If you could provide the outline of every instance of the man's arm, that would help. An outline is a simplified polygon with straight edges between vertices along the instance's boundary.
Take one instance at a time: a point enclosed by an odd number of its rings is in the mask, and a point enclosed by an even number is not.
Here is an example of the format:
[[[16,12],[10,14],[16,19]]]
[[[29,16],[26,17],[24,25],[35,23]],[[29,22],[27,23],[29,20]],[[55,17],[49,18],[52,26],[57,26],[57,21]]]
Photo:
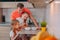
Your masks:
[[[30,13],[30,17],[33,22],[37,28],[38,27],[39,27],[37,22],[35,18],[34,20],[34,18]]]
[[[34,18],[30,10],[26,8],[25,11],[26,12],[27,12],[29,16],[37,28],[38,27],[39,27],[36,20]]]

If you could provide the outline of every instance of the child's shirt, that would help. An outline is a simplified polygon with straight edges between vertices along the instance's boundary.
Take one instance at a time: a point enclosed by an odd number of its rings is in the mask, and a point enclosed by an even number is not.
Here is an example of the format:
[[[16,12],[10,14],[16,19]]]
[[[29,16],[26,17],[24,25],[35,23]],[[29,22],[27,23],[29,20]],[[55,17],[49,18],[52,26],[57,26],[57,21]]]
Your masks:
[[[24,23],[24,19],[23,19],[20,17],[16,18],[16,20],[18,20],[20,24],[23,24]],[[27,18],[26,23],[26,25],[29,21],[29,18]]]
[[[21,17],[17,17],[19,18],[15,18],[19,21],[20,24],[24,23],[24,21]]]
[[[14,33],[12,29],[10,32],[10,37],[14,37]],[[18,33],[18,31],[15,32]]]
[[[10,33],[10,37],[13,37],[14,35],[14,33],[11,29]]]
[[[13,40],[16,40],[21,39],[19,34],[18,33],[20,32],[16,31],[16,36],[14,37],[14,33],[12,29],[10,32],[10,38],[13,38]]]

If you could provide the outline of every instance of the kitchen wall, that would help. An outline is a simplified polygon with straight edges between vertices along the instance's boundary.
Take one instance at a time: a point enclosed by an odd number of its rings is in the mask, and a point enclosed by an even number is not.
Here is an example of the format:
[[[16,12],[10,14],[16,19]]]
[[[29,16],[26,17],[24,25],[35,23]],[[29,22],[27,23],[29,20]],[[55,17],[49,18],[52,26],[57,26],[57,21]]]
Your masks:
[[[40,22],[43,20],[44,16],[44,15],[46,12],[46,8],[34,9],[35,8],[31,9],[30,10],[37,21]],[[11,14],[12,11],[16,9],[8,8],[4,8],[3,11],[3,15],[5,15],[5,18],[6,22],[11,22],[10,18]]]
[[[0,2],[0,8],[16,8],[16,5],[19,3],[23,3],[25,7],[32,8],[33,8],[32,4],[28,2]],[[13,5],[13,6],[12,7],[12,5]]]
[[[11,9],[5,8],[3,10],[3,14],[5,17],[5,22],[11,22],[10,18],[11,12],[15,9]]]

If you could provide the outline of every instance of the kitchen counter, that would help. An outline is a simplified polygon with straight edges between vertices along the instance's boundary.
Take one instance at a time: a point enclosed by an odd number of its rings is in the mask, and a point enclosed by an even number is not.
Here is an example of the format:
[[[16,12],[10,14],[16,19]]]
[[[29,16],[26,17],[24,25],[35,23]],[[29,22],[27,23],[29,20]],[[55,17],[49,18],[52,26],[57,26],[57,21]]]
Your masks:
[[[36,34],[41,30],[23,30],[18,33],[20,34]]]
[[[33,34],[33,35],[38,33],[40,30],[23,30],[19,32],[18,33],[15,37],[14,40],[18,35],[19,34]]]
[[[10,27],[11,25],[11,23],[0,23],[0,27]]]

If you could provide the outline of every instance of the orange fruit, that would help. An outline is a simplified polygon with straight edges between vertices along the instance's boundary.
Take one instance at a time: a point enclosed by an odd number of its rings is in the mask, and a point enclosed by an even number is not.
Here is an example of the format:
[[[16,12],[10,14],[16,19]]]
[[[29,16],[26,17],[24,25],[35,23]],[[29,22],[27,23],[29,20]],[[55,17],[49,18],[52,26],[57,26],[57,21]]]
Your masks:
[[[36,36],[33,36],[33,38],[32,36],[30,40],[36,40]]]
[[[56,40],[58,39],[52,36],[49,37],[45,38],[45,40]]]

